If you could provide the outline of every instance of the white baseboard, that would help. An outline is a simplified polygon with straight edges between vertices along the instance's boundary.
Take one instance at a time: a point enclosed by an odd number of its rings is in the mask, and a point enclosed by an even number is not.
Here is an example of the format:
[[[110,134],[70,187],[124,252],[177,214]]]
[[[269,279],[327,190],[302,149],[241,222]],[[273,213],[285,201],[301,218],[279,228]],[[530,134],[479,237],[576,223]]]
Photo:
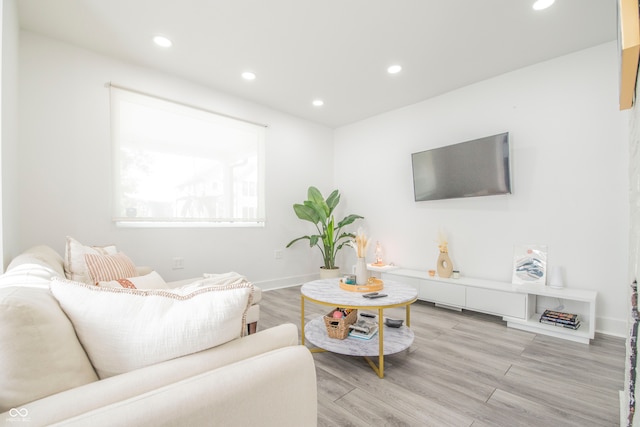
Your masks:
[[[316,274],[311,274],[281,278],[271,280],[267,280],[258,282],[253,282],[256,286],[260,287],[264,291],[271,290],[283,288],[300,285],[305,283],[311,281],[319,279],[319,273],[314,273]]]
[[[629,334],[627,321],[623,319],[618,319],[603,317],[596,317],[596,332],[604,334],[623,338],[627,338],[628,334]]]

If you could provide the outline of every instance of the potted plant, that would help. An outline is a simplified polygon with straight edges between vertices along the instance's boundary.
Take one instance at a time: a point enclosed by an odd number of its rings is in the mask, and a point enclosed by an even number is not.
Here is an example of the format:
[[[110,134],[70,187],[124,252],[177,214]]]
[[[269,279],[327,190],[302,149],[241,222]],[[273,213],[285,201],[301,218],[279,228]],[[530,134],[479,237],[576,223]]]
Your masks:
[[[312,186],[308,190],[308,199],[301,204],[294,204],[293,208],[298,218],[312,223],[316,226],[317,234],[302,236],[291,241],[286,247],[288,248],[294,243],[301,240],[308,240],[310,247],[317,246],[322,253],[324,264],[321,268],[321,277],[336,277],[340,275],[339,267],[335,267],[335,258],[338,251],[356,235],[342,230],[346,226],[363,217],[359,215],[351,214],[336,223],[333,212],[340,200],[339,190],[335,190],[325,199],[318,189]]]

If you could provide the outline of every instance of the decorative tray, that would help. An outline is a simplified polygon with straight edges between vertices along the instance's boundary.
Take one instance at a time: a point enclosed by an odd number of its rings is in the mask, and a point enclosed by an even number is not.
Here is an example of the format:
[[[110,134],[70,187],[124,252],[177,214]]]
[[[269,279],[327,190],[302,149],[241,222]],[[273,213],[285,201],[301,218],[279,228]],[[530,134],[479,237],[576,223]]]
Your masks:
[[[349,284],[345,283],[341,278],[340,283],[340,288],[347,291],[356,292],[367,292],[378,291],[382,289],[384,284],[382,280],[374,277],[370,277],[365,285]]]

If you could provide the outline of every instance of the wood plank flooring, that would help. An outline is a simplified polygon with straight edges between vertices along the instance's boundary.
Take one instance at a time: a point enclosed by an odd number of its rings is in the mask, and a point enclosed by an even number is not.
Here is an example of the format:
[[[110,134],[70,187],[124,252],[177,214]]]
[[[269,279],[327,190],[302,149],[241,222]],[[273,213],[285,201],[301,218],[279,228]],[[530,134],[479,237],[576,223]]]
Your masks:
[[[436,307],[431,303],[417,302],[411,308],[411,325],[416,337],[412,347],[398,354],[385,356],[385,378],[380,380],[363,358],[327,353],[314,353],[318,385],[318,426],[406,426],[507,427],[557,426],[598,427],[619,425],[619,390],[623,390],[625,346],[624,339],[599,334],[590,346],[508,328],[501,318],[467,311],[458,312]],[[296,324],[300,330],[300,287],[291,287],[263,292],[258,330],[289,322]],[[306,322],[328,311],[328,307],[307,302],[305,306]],[[389,317],[404,318],[404,308],[384,311]]]

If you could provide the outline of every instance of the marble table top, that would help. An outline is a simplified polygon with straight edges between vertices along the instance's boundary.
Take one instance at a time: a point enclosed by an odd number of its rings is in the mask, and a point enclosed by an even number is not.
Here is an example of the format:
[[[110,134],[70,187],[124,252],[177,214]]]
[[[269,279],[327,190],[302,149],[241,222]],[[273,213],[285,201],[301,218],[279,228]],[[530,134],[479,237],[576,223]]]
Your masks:
[[[418,295],[417,289],[405,284],[389,280],[384,280],[384,286],[382,290],[376,291],[382,294],[387,294],[387,297],[372,299],[364,298],[362,295],[367,292],[352,292],[341,289],[339,285],[340,279],[321,279],[306,283],[301,288],[301,292],[304,297],[320,302],[341,307],[385,307],[401,305],[415,301]]]

